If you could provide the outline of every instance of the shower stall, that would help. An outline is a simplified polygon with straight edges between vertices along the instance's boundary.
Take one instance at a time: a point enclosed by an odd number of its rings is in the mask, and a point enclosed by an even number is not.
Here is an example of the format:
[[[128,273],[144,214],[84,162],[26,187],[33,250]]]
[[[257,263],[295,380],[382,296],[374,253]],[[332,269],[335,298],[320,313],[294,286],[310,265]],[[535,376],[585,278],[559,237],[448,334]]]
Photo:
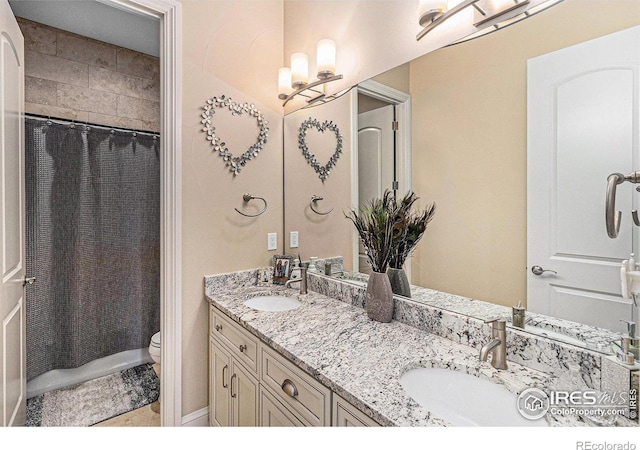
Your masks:
[[[151,336],[160,329],[160,138],[157,134],[27,115],[25,122],[27,272],[36,278],[37,282],[27,287],[27,361],[28,397],[91,379],[151,361],[147,350]]]

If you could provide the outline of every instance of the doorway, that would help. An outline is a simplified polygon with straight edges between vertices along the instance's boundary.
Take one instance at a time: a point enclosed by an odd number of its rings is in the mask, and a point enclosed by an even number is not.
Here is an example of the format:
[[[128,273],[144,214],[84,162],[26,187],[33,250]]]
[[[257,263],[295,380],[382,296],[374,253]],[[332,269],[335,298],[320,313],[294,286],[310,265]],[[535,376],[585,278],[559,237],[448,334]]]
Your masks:
[[[352,204],[356,209],[375,197],[380,197],[386,189],[397,190],[402,196],[411,189],[411,173],[410,169],[411,153],[410,142],[411,116],[410,111],[411,107],[409,95],[373,80],[368,80],[358,85],[357,106],[354,111],[355,116],[354,148],[352,164]],[[370,268],[359,237],[354,229],[353,240],[353,269],[363,273],[370,273]],[[404,266],[410,280],[410,260]]]
[[[161,397],[162,403],[161,424],[167,426],[181,425],[181,347],[180,306],[181,284],[180,272],[181,260],[181,234],[180,230],[181,212],[181,144],[180,139],[181,115],[180,79],[181,75],[180,40],[180,3],[170,0],[161,3],[150,0],[104,0],[100,2],[131,13],[151,16],[159,21],[162,46],[160,51],[161,101],[161,111],[160,118],[162,138],[160,149],[161,196],[160,205],[161,260],[160,275],[160,310],[162,334]]]

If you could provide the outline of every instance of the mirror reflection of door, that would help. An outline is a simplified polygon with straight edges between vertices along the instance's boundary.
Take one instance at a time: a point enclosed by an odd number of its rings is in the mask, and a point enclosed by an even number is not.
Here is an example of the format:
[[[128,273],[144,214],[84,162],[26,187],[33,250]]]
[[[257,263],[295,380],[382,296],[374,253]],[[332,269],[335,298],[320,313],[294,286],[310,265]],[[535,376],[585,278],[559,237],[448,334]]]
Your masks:
[[[640,37],[640,26],[629,29],[529,60],[528,191],[528,309],[535,312],[622,332],[626,331],[626,325],[619,320],[634,320],[631,301],[621,297],[620,263],[638,248],[638,227],[632,226],[631,209],[637,209],[639,195],[629,182],[619,186],[616,207],[623,214],[618,239],[611,239],[607,236],[604,212],[607,177],[616,171],[625,174],[640,169],[638,118],[640,114],[640,99],[637,85],[640,72],[640,54],[636,48]],[[550,272],[534,274],[531,268],[537,265]]]
[[[395,105],[362,94],[358,95],[358,150],[357,154],[358,168],[358,203],[361,207],[375,197],[380,197],[386,189],[393,189],[396,178],[395,162],[396,158],[395,145],[395,133],[393,124],[395,120]],[[363,246],[359,243],[358,271],[362,273],[370,273],[371,269],[367,261]]]

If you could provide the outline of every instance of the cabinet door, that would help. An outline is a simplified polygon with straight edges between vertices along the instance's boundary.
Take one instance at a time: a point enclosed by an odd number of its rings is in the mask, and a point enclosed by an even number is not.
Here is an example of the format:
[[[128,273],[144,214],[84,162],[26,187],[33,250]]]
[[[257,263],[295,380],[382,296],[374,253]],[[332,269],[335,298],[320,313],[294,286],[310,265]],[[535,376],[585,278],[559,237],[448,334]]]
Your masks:
[[[335,393],[333,393],[333,415],[332,426],[337,427],[376,427],[380,426],[379,424],[358,410],[352,405],[341,397]]]
[[[210,339],[210,395],[209,414],[211,426],[231,426],[231,399],[229,389],[231,370],[231,356],[225,351],[212,339]]]
[[[283,405],[265,389],[261,388],[260,391],[260,409],[261,421],[260,425],[264,427],[293,427],[291,426],[301,427],[305,425],[299,420]]]
[[[230,384],[232,404],[233,426],[249,427],[250,426],[258,426],[258,405],[259,385],[257,379],[254,377],[238,363],[234,359],[233,364],[233,371],[231,377]]]

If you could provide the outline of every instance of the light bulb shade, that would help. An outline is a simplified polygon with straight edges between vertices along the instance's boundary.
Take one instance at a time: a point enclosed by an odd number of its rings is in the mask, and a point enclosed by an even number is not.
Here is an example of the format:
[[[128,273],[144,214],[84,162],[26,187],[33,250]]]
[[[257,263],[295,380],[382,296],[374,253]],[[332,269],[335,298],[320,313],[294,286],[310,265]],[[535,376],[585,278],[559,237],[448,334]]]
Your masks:
[[[447,11],[448,7],[448,0],[420,0],[419,7],[419,22],[421,26],[425,26],[430,22],[443,13]]]
[[[292,81],[291,86],[296,89],[300,88],[308,83],[308,58],[307,54],[303,53],[294,53],[291,57],[291,73]]]
[[[329,78],[335,74],[336,66],[336,49],[335,42],[330,39],[321,39],[317,45],[317,71],[318,69],[317,78],[322,79]]]
[[[279,68],[278,77],[278,97],[281,99],[286,99],[288,95],[292,92],[292,80],[291,69],[287,67]]]

